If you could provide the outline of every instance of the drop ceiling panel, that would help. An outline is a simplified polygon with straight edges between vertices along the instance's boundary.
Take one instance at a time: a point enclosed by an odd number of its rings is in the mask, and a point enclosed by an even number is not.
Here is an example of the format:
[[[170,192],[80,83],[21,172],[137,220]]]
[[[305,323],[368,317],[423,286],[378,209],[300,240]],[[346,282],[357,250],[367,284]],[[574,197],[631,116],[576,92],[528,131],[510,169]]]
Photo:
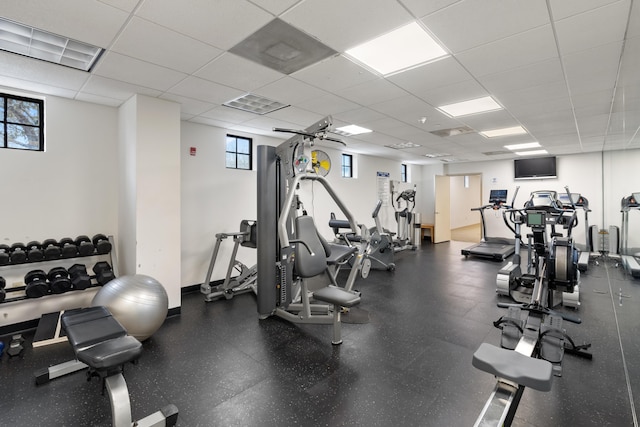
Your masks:
[[[64,2],[60,2],[45,0],[34,0],[32,1],[2,1],[2,13],[3,17],[66,37],[105,48],[109,46],[129,17],[129,13],[98,1],[74,0],[68,0]]]
[[[478,131],[491,130],[500,128],[518,126],[519,124],[507,110],[500,110],[491,112],[460,117],[459,120],[468,126]]]
[[[569,94],[565,82],[558,82],[556,83],[527,88],[507,93],[500,94],[499,100],[503,106],[510,110],[516,111],[522,107],[531,104],[539,105],[544,108],[539,104],[555,100],[569,99]]]
[[[195,73],[198,77],[249,92],[283,78],[284,74],[278,72],[266,67],[230,53],[225,53],[217,58]]]
[[[374,104],[369,107],[374,110],[403,121],[407,123],[412,123],[419,120],[422,116],[427,116],[435,111],[432,106],[418,98],[412,95],[407,95],[402,97]]]
[[[168,68],[190,74],[196,71],[212,59],[221,54],[221,50],[143,19],[134,17],[111,49],[115,52]]]
[[[327,115],[333,115],[358,108],[359,105],[332,94],[327,93],[326,95],[306,100],[297,104],[296,106],[303,109],[320,114]]]
[[[338,51],[344,51],[348,49],[399,27],[413,20],[412,16],[397,1],[376,1],[373,5],[370,0],[307,0],[300,3],[280,16],[280,18],[301,30],[317,38],[327,45]]]
[[[135,9],[136,5],[140,2],[137,0],[100,0],[101,2],[125,11],[127,12],[131,12]]]
[[[86,72],[42,61],[3,51],[0,51],[0,85],[4,77],[11,77],[19,80],[32,82],[38,84],[76,91],[80,89],[89,76]]]
[[[386,117],[386,116],[378,112],[364,107],[342,112],[334,115],[334,117],[343,121],[350,124],[354,124],[364,126],[361,124],[382,119]]]
[[[288,107],[269,113],[266,117],[272,117],[279,120],[285,120],[296,124],[301,129],[306,128],[309,124],[314,123],[324,118],[324,115],[312,112],[295,107]]]
[[[485,89],[475,80],[468,80],[465,81],[446,86],[441,87],[427,91],[418,95],[422,100],[435,107],[482,97],[489,95]]]
[[[459,63],[455,58],[450,56],[414,69],[410,70],[388,77],[387,80],[406,90],[410,93],[420,96],[430,91],[446,86],[470,80],[473,78]]]
[[[159,96],[163,91],[148,88],[124,82],[103,77],[96,75],[92,75],[83,88],[83,93],[116,99],[123,102],[130,98],[132,93],[137,93],[153,97]]]
[[[353,86],[340,92],[341,97],[362,105],[368,105],[385,101],[407,95],[407,92],[386,80],[382,78],[376,78],[378,79],[368,81],[364,83]]]
[[[277,16],[294,5],[300,1],[298,0],[249,0],[253,3],[261,7],[276,16]]]
[[[614,88],[618,72],[619,63],[622,46],[622,41],[600,46],[563,57],[567,78],[572,95],[575,95]]]
[[[244,0],[191,0],[187,8],[183,2],[172,0],[156,0],[144,2],[138,11],[137,15],[153,22],[221,49],[228,49],[269,22],[274,17],[259,7]]]
[[[428,1],[420,0],[400,0],[410,11],[413,15],[419,18],[435,12],[459,1],[460,0],[432,0]]]
[[[343,90],[378,78],[378,77],[342,56],[335,56],[319,63],[310,66],[302,70],[292,74],[292,77],[316,87],[338,94]]]
[[[74,90],[66,89],[36,82],[18,79],[19,78],[7,77],[0,77],[0,87],[5,87],[7,92],[16,94],[17,95],[24,95],[23,90],[38,96],[43,94],[47,95],[51,95],[69,98],[73,98],[78,93]]]
[[[477,79],[485,88],[499,97],[503,93],[526,88],[539,86],[564,81],[564,76],[561,63],[559,58],[553,58],[511,70],[482,76]]]
[[[169,93],[183,96],[215,104],[221,104],[235,98],[242,96],[245,92],[196,77],[187,77],[174,86],[168,91]]]
[[[559,20],[594,9],[619,1],[620,0],[550,0],[551,11],[555,20]]]
[[[304,101],[310,100],[328,95],[329,93],[320,89],[288,76],[253,91],[257,94],[286,104],[298,104]]]
[[[474,48],[456,55],[461,64],[474,75],[478,77],[514,69],[553,58],[558,56],[553,32],[549,24],[532,30]]]
[[[109,52],[102,57],[93,74],[108,78],[118,80],[135,85],[141,86],[162,91],[165,91],[186,77],[186,74],[173,70],[136,59],[113,52]]]
[[[609,43],[623,40],[626,28],[629,11],[629,1],[620,1],[601,8],[576,15],[570,17],[556,22],[555,26],[561,55],[565,55]]]
[[[485,0],[481,1],[462,1],[430,15],[422,20],[426,25],[445,45],[451,52],[458,53],[491,42],[509,37],[514,35],[549,23],[549,18],[545,2],[525,0],[513,0],[506,2],[499,0]]]
[[[196,116],[204,113],[210,110],[217,105],[210,103],[169,93],[165,93],[160,96],[160,98],[172,101],[181,104],[181,112],[188,115]]]
[[[212,108],[201,114],[200,113],[200,117],[210,118],[215,119],[221,120],[228,123],[239,124],[253,119],[257,116],[255,114],[233,108],[220,105]]]

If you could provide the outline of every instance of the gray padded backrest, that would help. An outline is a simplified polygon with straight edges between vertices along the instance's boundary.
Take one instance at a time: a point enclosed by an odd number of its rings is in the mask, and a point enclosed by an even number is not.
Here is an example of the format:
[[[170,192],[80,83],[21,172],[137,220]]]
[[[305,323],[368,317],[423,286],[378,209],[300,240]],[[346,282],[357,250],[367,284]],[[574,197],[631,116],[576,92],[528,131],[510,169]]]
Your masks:
[[[308,247],[300,243],[296,243],[295,248],[295,267],[296,271],[301,277],[306,278],[317,276],[325,271],[327,267],[326,255],[324,246],[318,234],[312,217],[308,216],[300,216],[295,219],[296,239],[303,241]],[[313,256],[309,251],[313,252]]]

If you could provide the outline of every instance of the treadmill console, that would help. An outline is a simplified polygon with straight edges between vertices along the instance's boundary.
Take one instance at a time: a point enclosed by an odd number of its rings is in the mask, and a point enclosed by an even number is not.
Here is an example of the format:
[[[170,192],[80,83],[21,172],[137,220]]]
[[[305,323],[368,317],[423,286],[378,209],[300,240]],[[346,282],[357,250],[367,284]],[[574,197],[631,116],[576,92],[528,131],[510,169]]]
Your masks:
[[[531,211],[527,210],[526,213],[526,223],[528,227],[540,229],[541,228],[545,228],[546,224],[546,211]]]
[[[495,206],[499,206],[504,205],[507,203],[507,191],[509,190],[490,190],[489,203]]]

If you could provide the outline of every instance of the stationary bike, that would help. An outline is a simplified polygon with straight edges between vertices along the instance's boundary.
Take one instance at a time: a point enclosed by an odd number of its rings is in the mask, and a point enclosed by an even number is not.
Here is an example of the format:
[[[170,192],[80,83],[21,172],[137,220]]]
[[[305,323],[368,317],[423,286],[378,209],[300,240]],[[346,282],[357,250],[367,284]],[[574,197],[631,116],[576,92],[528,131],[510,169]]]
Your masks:
[[[512,209],[517,226],[525,224],[532,229],[532,252],[530,273],[520,275],[516,283],[523,288],[530,288],[530,301],[517,304],[499,303],[499,307],[508,308],[508,314],[494,322],[494,326],[502,330],[500,348],[484,342],[474,354],[472,365],[497,377],[497,384],[476,422],[475,426],[510,426],[521,397],[526,386],[541,391],[550,391],[553,376],[561,376],[564,352],[591,359],[592,355],[586,351],[591,344],[576,345],[572,338],[568,336],[562,322],[582,323],[580,318],[552,310],[554,293],[561,291],[572,293],[577,284],[577,251],[573,246],[571,230],[577,224],[576,211],[564,210],[554,191],[541,191],[532,193],[524,209]],[[565,238],[555,231],[555,227],[562,225],[567,231]],[[551,240],[547,238],[547,226],[551,227]]]

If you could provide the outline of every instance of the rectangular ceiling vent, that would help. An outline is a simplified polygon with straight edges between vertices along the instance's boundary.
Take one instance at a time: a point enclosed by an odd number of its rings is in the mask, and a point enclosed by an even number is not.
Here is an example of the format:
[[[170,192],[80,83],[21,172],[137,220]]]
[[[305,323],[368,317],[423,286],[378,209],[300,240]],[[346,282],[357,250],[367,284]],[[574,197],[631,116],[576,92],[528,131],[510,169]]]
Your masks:
[[[395,149],[404,149],[420,147],[421,145],[413,143],[414,142],[401,142],[403,143],[398,143],[390,145],[386,145],[384,146],[390,148]]]
[[[432,153],[430,154],[425,154],[425,157],[432,158],[434,158],[447,157],[452,155],[448,153]]]
[[[252,94],[247,94],[237,98],[223,103],[223,105],[229,107],[252,113],[262,115],[290,106],[267,98]]]
[[[487,156],[508,155],[512,154],[512,152],[501,150],[503,151],[493,151],[480,153]]]
[[[443,129],[429,132],[435,135],[441,137],[448,137],[467,134],[476,132],[475,130],[467,126],[460,127],[447,129]]]

